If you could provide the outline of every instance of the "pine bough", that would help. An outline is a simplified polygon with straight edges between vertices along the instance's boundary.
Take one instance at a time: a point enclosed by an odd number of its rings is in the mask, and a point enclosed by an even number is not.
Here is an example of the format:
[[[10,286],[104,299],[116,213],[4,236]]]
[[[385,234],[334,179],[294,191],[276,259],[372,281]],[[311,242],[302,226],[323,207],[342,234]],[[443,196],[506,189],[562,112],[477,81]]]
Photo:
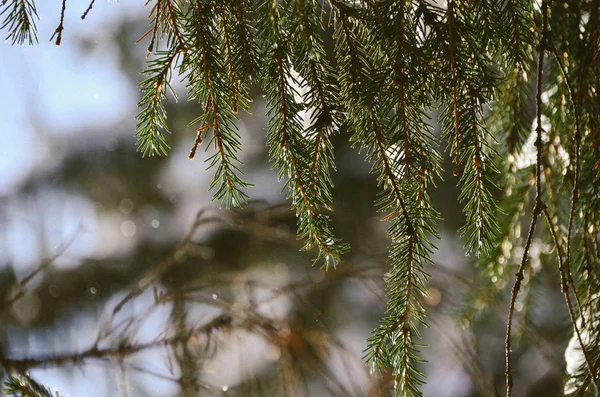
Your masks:
[[[485,298],[506,290],[514,273],[519,270],[512,292],[507,341],[507,395],[511,395],[510,330],[514,305],[524,273],[533,274],[527,254],[534,232],[555,246],[563,293],[573,321],[575,340],[584,357],[578,368],[570,366],[566,392],[579,395],[599,379],[600,349],[598,310],[600,255],[598,232],[600,228],[600,21],[598,0],[528,1],[327,0],[147,0],[151,27],[145,35],[151,57],[142,84],[137,129],[138,149],[145,155],[167,155],[169,126],[164,105],[174,76],[186,82],[190,99],[198,104],[197,133],[189,158],[207,138],[208,166],[216,174],[210,188],[223,206],[241,206],[246,202],[248,188],[238,156],[241,146],[237,123],[239,110],[250,111],[251,88],[260,87],[267,101],[269,153],[298,218],[298,237],[305,241],[305,249],[317,248],[317,262],[335,266],[350,247],[336,236],[331,224],[333,201],[331,172],[335,170],[332,136],[347,128],[350,142],[366,153],[381,190],[376,204],[388,224],[390,272],[386,282],[389,299],[386,314],[368,340],[366,359],[375,369],[393,368],[397,396],[418,396],[425,377],[419,368],[420,327],[426,326],[427,266],[431,266],[438,215],[429,195],[441,173],[440,139],[427,122],[432,110],[441,108],[442,137],[454,161],[466,222],[462,230],[467,251],[477,254],[487,284],[471,303],[469,318],[490,302]],[[3,0],[0,11],[10,43],[37,42],[35,3],[31,0]],[[529,235],[521,234],[521,224],[526,208],[534,208]],[[513,247],[525,245],[525,256],[515,259]],[[60,45],[65,6],[63,1],[57,41]],[[334,47],[328,51],[323,41],[332,36]],[[547,228],[535,227],[544,217]],[[92,0],[81,19],[91,12]]]

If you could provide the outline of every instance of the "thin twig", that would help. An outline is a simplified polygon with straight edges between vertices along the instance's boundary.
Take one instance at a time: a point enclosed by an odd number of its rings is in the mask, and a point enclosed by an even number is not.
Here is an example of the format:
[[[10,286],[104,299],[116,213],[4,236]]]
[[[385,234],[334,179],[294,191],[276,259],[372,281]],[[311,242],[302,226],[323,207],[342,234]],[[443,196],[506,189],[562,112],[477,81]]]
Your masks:
[[[114,308],[112,314],[113,317],[123,308],[126,303],[143,292],[159,277],[173,266],[178,263],[178,260],[188,247],[192,241],[192,239],[199,226],[203,223],[203,217],[204,211],[202,210],[197,214],[194,222],[188,233],[173,251],[173,254],[159,264],[159,265],[145,273],[139,280],[132,284],[131,292],[122,299]]]
[[[600,369],[600,356],[598,356],[592,368],[591,369],[592,372],[587,374],[578,390],[577,391],[574,395],[576,397],[582,397],[586,395],[585,393],[591,380],[592,380],[591,373],[594,373]]]
[[[45,270],[69,248],[77,236],[80,230],[79,227],[72,237],[58,248],[55,254],[45,260],[28,274],[22,280],[12,287],[13,292],[10,297],[6,298],[3,302],[0,302],[0,312],[6,308],[9,307],[22,297],[24,296],[27,291],[26,288],[27,284],[36,276]]]
[[[453,26],[454,13],[453,12],[453,1],[448,1],[448,19],[449,41],[449,50],[451,74],[452,78],[453,100],[453,115],[455,135],[455,168],[453,172],[453,176],[458,176],[460,164],[460,135],[459,120],[458,97],[458,85],[455,61],[454,49]]]
[[[511,397],[513,383],[511,369],[511,340],[512,322],[517,296],[521,286],[521,283],[524,278],[524,270],[528,260],[529,251],[538,218],[544,205],[541,201],[536,198],[536,204],[533,211],[533,214],[523,255],[518,271],[516,274],[516,279],[512,289],[507,324],[506,341],[505,339],[506,349],[506,369],[505,373],[506,377],[507,397]]]
[[[186,46],[184,41],[183,36],[177,25],[177,21],[178,19],[173,8],[173,6],[170,0],[165,1],[168,14],[163,13],[167,22],[174,34],[178,41],[179,47],[181,47],[184,54],[187,54]]]
[[[579,198],[579,182],[580,160],[581,134],[579,112],[575,95],[569,78],[565,66],[556,50],[550,42],[549,47],[560,68],[563,77],[572,103],[575,119],[575,134],[573,138],[575,142],[575,159],[574,182],[571,199],[571,204],[567,232],[567,242],[565,264],[565,272],[569,283],[574,294],[580,315],[582,327],[585,327],[585,318],[582,308],[572,276],[570,263],[571,253],[571,240],[575,211]]]
[[[222,314],[200,327],[191,329],[184,334],[179,334],[169,337],[161,338],[150,342],[137,344],[132,344],[124,342],[115,347],[103,348],[98,348],[97,344],[80,353],[67,353],[45,356],[33,357],[21,359],[0,358],[0,363],[6,370],[11,371],[24,372],[30,369],[42,366],[72,364],[80,364],[89,359],[94,358],[98,359],[110,357],[126,357],[141,351],[157,347],[168,346],[175,344],[184,343],[197,336],[210,333],[217,329],[231,328],[232,324],[232,319],[230,315],[226,314]]]
[[[543,208],[543,213],[547,222],[556,248],[559,265],[559,269],[561,286],[561,292],[563,293],[574,330],[584,357],[586,364],[589,370],[589,374],[595,382],[596,379],[589,356],[582,339],[580,330],[575,317],[569,293],[569,289],[566,274],[566,260],[563,262],[563,256],[559,240],[556,233],[556,230],[549,215],[547,208]]]
[[[541,213],[545,208],[541,195],[542,153],[542,133],[543,131],[541,119],[542,113],[542,101],[541,97],[542,93],[543,61],[546,46],[546,38],[548,25],[547,8],[547,1],[543,0],[541,8],[542,16],[542,30],[538,48],[537,80],[536,103],[536,110],[537,122],[536,133],[537,135],[535,143],[536,149],[536,164],[535,168],[536,188],[535,206],[533,210],[531,222],[525,247],[522,258],[511,293],[505,344],[506,344],[506,396],[511,397],[512,393],[513,382],[511,368],[511,339],[512,321],[517,297],[524,275],[524,270],[528,260],[529,251],[532,241],[537,221]]]
[[[89,4],[87,8],[84,12],[81,17],[82,20],[84,20],[93,7],[95,0],[92,0]]]
[[[55,36],[57,37],[55,43],[57,47],[59,47],[61,43],[62,39],[62,32],[64,29],[64,18],[66,7],[66,0],[62,0],[62,4],[60,17],[59,24],[50,39],[51,42]]]

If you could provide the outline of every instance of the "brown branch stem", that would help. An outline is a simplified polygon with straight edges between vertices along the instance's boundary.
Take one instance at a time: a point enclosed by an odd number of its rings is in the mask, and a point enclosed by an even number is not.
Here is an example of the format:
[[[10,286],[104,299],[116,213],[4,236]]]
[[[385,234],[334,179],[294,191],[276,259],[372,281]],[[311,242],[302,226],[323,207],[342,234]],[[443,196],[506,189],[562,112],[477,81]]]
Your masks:
[[[137,344],[127,343],[122,343],[115,347],[100,348],[95,344],[81,353],[68,353],[18,359],[4,358],[0,358],[0,363],[4,368],[10,372],[14,371],[22,373],[34,368],[42,366],[73,364],[79,364],[88,359],[123,358],[144,350],[165,346],[170,346],[174,344],[184,343],[195,337],[212,332],[213,330],[231,327],[232,318],[227,314],[222,314],[209,322],[184,334],[179,334],[169,337],[161,338],[150,342]]]
[[[576,98],[567,71],[563,62],[553,45],[549,42],[549,48],[559,66],[567,88],[573,109],[575,120],[575,133],[573,137],[575,145],[575,158],[574,181],[571,198],[571,206],[569,216],[567,231],[567,244],[565,262],[565,272],[569,283],[574,294],[579,311],[582,323],[582,327],[585,327],[585,317],[582,308],[572,276],[571,267],[571,253],[572,235],[575,211],[579,200],[579,184],[580,162],[580,151],[582,135],[580,129],[580,120],[579,111]]]
[[[84,12],[81,17],[82,20],[84,20],[88,14],[92,9],[95,2],[95,0],[91,0],[91,1],[88,6]]]
[[[596,379],[589,356],[582,339],[580,330],[576,320],[569,292],[569,286],[567,277],[566,260],[563,260],[563,256],[561,246],[556,231],[556,229],[549,215],[547,208],[543,208],[543,212],[552,236],[557,252],[557,256],[559,264],[559,268],[561,287],[561,292],[563,293],[573,328],[584,357],[587,366],[589,370],[589,374],[595,382]],[[583,318],[583,313],[580,313],[580,318]],[[584,326],[582,320],[582,328]]]
[[[64,19],[66,7],[66,0],[62,0],[62,4],[61,9],[59,24],[55,30],[53,34],[50,39],[51,42],[56,35],[56,39],[55,43],[57,47],[61,47],[60,46],[62,39],[62,33],[64,29]]]
[[[453,108],[453,115],[455,135],[455,168],[453,172],[453,176],[458,176],[460,163],[460,137],[459,120],[458,97],[458,85],[455,60],[454,47],[454,28],[453,30],[454,15],[453,8],[454,4],[452,0],[448,1],[448,13],[449,53],[452,82]]]
[[[537,134],[535,143],[536,149],[536,159],[535,170],[536,188],[535,205],[533,210],[531,222],[521,262],[517,273],[515,282],[512,288],[507,324],[506,341],[505,339],[506,351],[506,369],[505,373],[506,377],[506,397],[512,397],[512,392],[513,384],[511,362],[511,339],[512,323],[516,301],[524,275],[524,270],[528,260],[529,251],[538,219],[540,215],[545,208],[545,205],[542,200],[541,179],[542,173],[542,134],[543,130],[542,125],[542,85],[544,54],[546,47],[546,38],[548,26],[547,4],[547,0],[543,0],[541,7],[542,17],[542,28],[540,40],[538,46],[538,55],[536,83],[536,118],[537,122],[536,133]]]

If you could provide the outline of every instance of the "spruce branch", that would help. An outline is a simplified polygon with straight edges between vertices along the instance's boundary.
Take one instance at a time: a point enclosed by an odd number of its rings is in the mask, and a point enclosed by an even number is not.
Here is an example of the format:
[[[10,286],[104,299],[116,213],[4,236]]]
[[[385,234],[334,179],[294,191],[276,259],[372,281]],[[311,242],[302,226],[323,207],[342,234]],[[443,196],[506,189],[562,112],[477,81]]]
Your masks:
[[[184,40],[181,23],[184,21],[183,6],[179,0],[155,0],[154,4],[151,8],[148,17],[151,21],[151,28],[138,39],[137,42],[142,41],[149,33],[151,36],[147,51],[152,54],[158,41],[162,40],[165,35],[167,38],[167,43],[169,47],[181,47],[185,53],[187,46]],[[153,0],[146,0],[147,7]]]
[[[342,80],[343,94],[353,110],[348,123],[353,131],[352,141],[360,144],[367,154],[367,160],[373,164],[372,171],[382,189],[376,203],[379,210],[388,214],[382,219],[389,222],[388,235],[391,240],[389,260],[391,268],[387,282],[388,302],[385,316],[367,340],[366,360],[376,369],[391,367],[395,380],[395,393],[399,396],[421,396],[419,388],[424,382],[424,375],[417,367],[422,360],[419,356],[419,326],[425,326],[425,311],[421,301],[428,294],[425,284],[428,278],[425,268],[430,262],[429,255],[433,247],[427,238],[436,235],[432,224],[438,216],[430,205],[426,189],[437,172],[437,158],[429,128],[423,121],[424,115],[419,102],[410,100],[407,92],[413,92],[405,77],[414,68],[422,67],[416,51],[410,44],[413,32],[406,28],[404,2],[380,2],[369,17],[376,21],[378,10],[394,17],[372,31],[367,24],[360,26],[361,36],[355,36],[344,9],[340,7],[338,17],[342,32],[337,36],[338,43],[353,43],[340,52],[341,44],[336,55],[342,68],[353,68],[344,73]],[[393,49],[387,57],[387,51],[366,51],[356,38],[388,31],[395,32],[391,39],[385,36],[377,37],[380,48]],[[374,101],[367,99],[384,91],[389,97]],[[413,87],[420,86],[417,79]],[[361,65],[359,70],[354,65]]]
[[[332,68],[327,58],[319,31],[322,27],[313,3],[296,0],[295,5],[296,15],[292,26],[299,39],[294,46],[294,63],[295,69],[302,79],[303,83],[300,88],[304,90],[303,99],[306,106],[306,116],[309,126],[305,128],[304,133],[312,144],[314,152],[311,170],[314,188],[326,193],[333,185],[330,172],[335,169],[333,149],[331,137],[340,127],[344,121],[341,111],[341,106],[338,102],[339,92],[335,83]],[[333,204],[331,195],[326,195],[324,202],[327,208],[331,209]]]
[[[487,140],[485,126],[479,123],[482,118],[478,99],[474,91],[470,90],[467,101],[462,112],[461,123],[464,137],[473,141],[460,144],[465,147],[460,161],[466,166],[460,181],[461,191],[459,199],[464,205],[467,222],[460,230],[467,238],[465,246],[477,256],[483,254],[488,255],[492,250],[499,227],[493,215],[499,212],[493,193],[499,189],[494,182],[494,178],[499,172],[494,165],[494,158],[497,154]]]
[[[458,127],[461,132],[459,144],[460,155],[459,160],[464,166],[463,172],[458,184],[461,190],[459,200],[464,206],[463,211],[466,216],[466,224],[459,230],[466,240],[465,247],[477,256],[490,254],[497,241],[496,238],[499,228],[494,215],[500,212],[494,194],[498,189],[495,179],[499,172],[495,164],[497,155],[489,134],[483,121],[484,117],[481,110],[481,92],[472,87],[466,87],[461,90],[460,100],[457,106]],[[455,118],[453,106],[446,106],[443,111],[441,116],[443,135],[447,140],[453,139]],[[457,148],[453,147],[452,152]]]
[[[323,212],[331,203],[329,188],[313,187],[313,181],[310,150],[311,146],[311,133],[303,131],[299,114],[305,108],[293,98],[299,94],[293,86],[302,86],[293,75],[290,60],[292,56],[286,43],[288,32],[285,28],[286,21],[281,14],[285,11],[277,4],[265,5],[260,11],[262,33],[269,44],[265,57],[267,63],[265,67],[266,72],[263,78],[263,87],[267,95],[268,115],[271,119],[268,125],[268,144],[270,157],[279,171],[279,177],[287,179],[283,187],[289,189],[288,197],[291,201],[292,209],[296,211],[298,219],[298,237],[307,241],[304,250],[316,247],[320,250],[315,263],[323,259],[326,267],[337,264],[341,256],[349,247],[334,236],[330,223],[330,218]],[[320,179],[326,186],[328,175]]]
[[[0,17],[5,16],[0,26],[0,30],[7,29],[8,33],[5,39],[13,44],[22,44],[26,42],[30,45],[38,43],[37,30],[35,19],[39,19],[34,0],[5,0],[0,5]]]
[[[394,171],[402,167],[402,159],[391,160],[384,144],[384,138],[377,121],[372,118],[368,126],[372,131],[370,141],[372,146],[367,147],[367,159],[373,162],[373,171],[378,173],[378,184],[384,188],[376,204],[380,210],[389,212],[384,219],[390,222],[388,233],[391,240],[389,261],[391,269],[387,285],[389,300],[386,310],[386,315],[368,339],[366,355],[367,362],[380,369],[391,366],[396,380],[396,396],[420,396],[419,386],[423,384],[424,376],[415,365],[422,361],[417,354],[419,345],[413,340],[420,337],[418,325],[426,326],[425,311],[420,299],[429,295],[425,286],[428,276],[424,269],[430,262],[431,245],[427,240],[426,233],[432,233],[433,213],[426,206],[424,185],[413,179],[403,183]]]
[[[331,171],[335,170],[334,153],[331,138],[344,122],[339,101],[339,93],[332,68],[327,58],[320,33],[323,28],[322,21],[317,12],[313,3],[296,0],[294,6],[294,15],[290,15],[291,27],[298,39],[293,47],[294,69],[302,80],[299,88],[304,91],[302,96],[305,106],[304,135],[307,141],[307,157],[313,151],[310,167],[310,178],[309,189],[325,211],[333,211],[333,197],[331,193],[333,186]],[[333,232],[327,231],[330,236],[326,239],[332,239],[338,243],[336,256],[349,251],[349,246],[333,236]]]
[[[147,48],[148,55],[154,51],[155,42],[159,33],[159,29],[160,25],[162,8],[160,6],[160,0],[158,0],[151,9],[148,18],[153,20],[152,23],[152,27],[136,40],[136,44],[143,40],[148,34],[151,34],[150,42]],[[147,0],[146,5],[148,5],[151,0]]]
[[[48,387],[40,384],[27,375],[11,375],[3,382],[3,393],[8,397],[61,397],[62,395],[56,389],[54,392]]]
[[[167,33],[175,38],[176,44],[184,49],[186,48],[184,38],[179,26],[178,25],[182,19],[181,13],[182,8],[182,4],[179,3],[179,0],[162,0],[160,5],[164,4],[165,8],[162,13],[166,21],[163,26],[167,27],[171,30]]]
[[[504,196],[500,203],[498,211],[498,228],[493,239],[496,243],[493,250],[483,255],[479,255],[478,264],[480,271],[480,286],[469,297],[460,315],[472,324],[476,318],[482,316],[493,307],[497,305],[502,298],[504,290],[504,286],[508,284],[513,274],[506,268],[510,265],[516,246],[520,246],[521,236],[521,213],[526,206],[531,193],[534,188],[530,183],[530,178],[535,172],[532,166],[514,173],[506,172],[505,191]]]
[[[499,88],[499,96],[491,119],[491,123],[499,133],[503,137],[507,147],[507,151],[509,158],[509,165],[513,166],[515,156],[520,153],[530,131],[530,127],[533,116],[529,110],[528,106],[528,102],[530,98],[530,84],[528,77],[528,65],[516,67],[512,72],[508,72],[508,77]]]
[[[216,167],[215,176],[209,187],[210,190],[215,189],[213,199],[219,199],[222,206],[242,206],[247,200],[247,195],[242,189],[250,185],[242,180],[243,173],[239,167],[240,161],[237,154],[241,148],[240,138],[236,122],[237,118],[235,106],[231,101],[232,96],[230,76],[226,69],[221,35],[217,36],[218,28],[216,18],[211,14],[213,4],[203,3],[198,0],[192,8],[188,27],[189,39],[198,50],[189,54],[183,65],[186,69],[190,99],[194,99],[205,105],[203,113],[191,124],[200,123],[199,130],[212,129],[212,136],[207,147],[213,146],[216,152],[207,159],[209,169]]]
[[[365,83],[365,64],[363,63],[369,59],[362,47],[352,20],[350,17],[355,11],[342,2],[331,0],[334,14],[334,24],[335,28],[334,33],[336,59],[338,64],[338,78],[341,86],[340,93],[344,103],[349,103],[347,110],[349,114],[349,118],[353,118],[352,113],[356,107],[350,104],[356,103],[361,96],[361,91]]]
[[[347,133],[351,145],[365,152],[380,189],[375,205],[388,225],[390,271],[385,283],[389,299],[384,317],[369,338],[365,357],[376,369],[392,368],[398,396],[418,396],[425,377],[420,371],[419,330],[427,325],[424,303],[438,216],[429,194],[442,172],[438,137],[432,133],[429,116],[440,105],[442,130],[460,190],[459,198],[466,220],[460,230],[469,252],[474,252],[485,277],[483,291],[472,296],[470,316],[502,300],[506,285],[511,286],[506,334],[506,395],[513,393],[513,319],[523,297],[526,309],[534,303],[532,296],[536,291],[525,280],[532,277],[539,287],[541,267],[529,266],[541,235],[554,247],[562,295],[586,364],[571,378],[580,395],[598,377],[600,348],[596,318],[600,271],[599,213],[600,149],[600,16],[600,0],[557,2],[543,0],[539,11],[533,1],[449,0],[442,6],[426,0],[339,0],[319,1],[233,0],[147,0],[149,29],[140,39],[148,38],[150,57],[141,90],[136,132],[138,149],[145,155],[167,154],[167,127],[165,103],[173,74],[186,81],[189,98],[197,103],[196,136],[188,158],[193,159],[202,143],[210,152],[207,162],[216,175],[209,187],[224,206],[242,206],[247,199],[239,155],[242,149],[237,113],[250,110],[251,90],[260,89],[267,103],[269,155],[298,219],[297,235],[305,249],[318,248],[317,260],[335,265],[350,248],[335,235],[332,225],[335,140]],[[33,0],[0,0],[1,29],[8,29],[7,40],[17,43],[36,41],[35,21],[37,14]],[[115,313],[175,263],[170,258],[116,306]],[[287,355],[283,376],[300,385],[292,344],[281,343],[282,354]],[[523,238],[519,227],[535,190],[530,227]],[[60,20],[52,39],[61,44],[67,0],[61,0]],[[513,284],[513,257],[522,248]],[[335,44],[331,55],[326,44],[331,32]],[[96,2],[90,0],[81,18],[85,18]],[[231,222],[239,231],[254,227]],[[537,226],[543,215],[549,228]],[[524,313],[527,333],[533,327]],[[505,192],[499,201],[499,187]]]
[[[254,22],[248,15],[247,9],[251,9],[249,0],[234,0],[234,13],[236,22],[234,25],[235,43],[241,43],[241,46],[234,46],[234,54],[236,58],[237,69],[239,70],[241,75],[246,75],[251,81],[256,68],[257,62],[257,46],[254,41],[254,37],[256,33],[256,28],[253,23]]]
[[[170,86],[171,74],[182,49],[177,47],[168,51],[162,51],[157,53],[157,57],[148,63],[148,70],[144,73],[149,77],[140,83],[139,87],[142,93],[142,98],[138,104],[141,109],[137,117],[138,122],[136,128],[137,143],[138,149],[144,156],[149,155],[166,155],[169,146],[162,131],[170,133],[167,123],[167,115],[163,102],[166,98],[166,94],[167,88],[173,92]]]
[[[533,25],[532,15],[533,14],[531,1],[520,2],[509,0],[499,7],[496,20],[491,22],[498,32],[499,51],[495,58],[499,60],[499,65],[504,68],[505,78],[498,88],[496,93],[497,97],[490,122],[504,139],[507,149],[511,166],[515,155],[521,152],[522,147],[530,132],[530,127],[533,116],[528,108],[530,93],[529,75],[534,64],[532,55],[533,49],[533,35],[529,28]]]
[[[413,161],[410,155],[411,150],[410,135],[408,124],[406,93],[406,81],[404,67],[404,50],[408,47],[405,41],[405,20],[404,3],[402,0],[399,5],[395,44],[395,54],[394,75],[393,82],[397,89],[398,99],[398,103],[394,114],[399,115],[400,121],[400,133],[403,144],[404,157],[403,162],[405,168],[408,168]],[[376,9],[379,20],[380,18],[379,10]],[[382,32],[385,32],[385,30],[382,25]],[[402,169],[401,174],[406,173]]]
[[[531,1],[524,1],[508,0],[500,6],[498,22],[494,25],[500,30],[501,43],[503,50],[499,52],[504,56],[508,71],[515,69],[520,70],[529,62],[530,47],[534,44],[533,35],[530,29],[533,23],[532,18],[533,13]]]
[[[239,94],[239,90],[237,86],[239,81],[235,75],[234,61],[232,51],[232,39],[230,29],[227,10],[223,7],[217,4],[216,9],[220,18],[220,27],[223,35],[224,55],[227,71],[230,83],[231,101],[231,106],[233,113],[238,113]]]
[[[493,216],[498,210],[494,192],[498,188],[493,181],[499,172],[495,166],[496,151],[492,147],[487,131],[481,106],[487,102],[497,77],[492,70],[492,62],[485,49],[489,42],[486,38],[478,40],[474,37],[473,32],[481,29],[484,19],[485,11],[479,7],[469,8],[463,4],[450,1],[445,15],[448,40],[442,36],[433,38],[441,53],[446,59],[448,72],[451,77],[449,84],[442,81],[437,83],[445,89],[442,97],[446,103],[441,116],[442,132],[447,142],[452,142],[450,151],[454,159],[454,175],[459,176],[461,164],[464,168],[459,184],[461,189],[460,200],[464,207],[463,211],[466,216],[466,223],[460,230],[461,234],[466,237],[466,248],[478,256],[482,253],[487,255],[496,243],[494,239],[498,226]],[[436,35],[442,32],[441,26]]]

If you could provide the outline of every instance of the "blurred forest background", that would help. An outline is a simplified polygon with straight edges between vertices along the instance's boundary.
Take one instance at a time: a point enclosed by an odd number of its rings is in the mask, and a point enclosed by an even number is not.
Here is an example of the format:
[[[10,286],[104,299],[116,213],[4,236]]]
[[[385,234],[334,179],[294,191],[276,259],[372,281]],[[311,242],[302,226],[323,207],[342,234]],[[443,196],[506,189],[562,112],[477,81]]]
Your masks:
[[[338,268],[327,272],[311,265],[312,252],[302,253],[295,237],[295,217],[266,158],[265,105],[258,96],[252,104],[253,116],[242,115],[241,125],[244,171],[255,186],[247,190],[253,202],[240,211],[219,210],[207,190],[213,175],[205,170],[205,154],[201,149],[193,162],[186,159],[196,133],[187,123],[197,117],[199,104],[172,101],[167,104],[172,130],[170,157],[143,158],[136,152],[134,133],[138,85],[146,60],[146,44],[134,44],[147,29],[147,11],[140,2],[98,3],[84,22],[74,8],[86,9],[88,1],[70,1],[61,48],[47,41],[56,26],[50,17],[39,22],[41,44],[33,47],[0,45],[0,138],[0,356],[4,369],[20,371],[71,396],[385,396],[394,392],[391,374],[371,373],[362,360],[365,340],[385,310],[383,282],[387,270],[385,226],[373,206],[377,191],[375,179],[361,155],[349,147],[343,129],[336,139],[337,161],[334,226],[340,237],[352,244],[352,251]],[[430,329],[423,330],[423,353],[429,361],[421,366],[428,378],[424,396],[494,396],[504,389],[504,342],[508,295],[505,286],[481,286],[475,258],[465,256],[457,231],[464,221],[457,199],[456,179],[449,173],[434,191],[434,200],[443,217],[431,281],[428,305]],[[515,396],[561,396],[566,340],[571,328],[557,278],[546,277],[553,271],[541,273],[533,283],[524,282],[523,301],[519,301],[519,341],[514,345]],[[542,267],[548,246],[536,240],[531,253]],[[58,2],[39,2],[39,13],[58,16]],[[467,302],[480,302],[482,310],[466,312]],[[505,297],[489,308],[490,293]]]

